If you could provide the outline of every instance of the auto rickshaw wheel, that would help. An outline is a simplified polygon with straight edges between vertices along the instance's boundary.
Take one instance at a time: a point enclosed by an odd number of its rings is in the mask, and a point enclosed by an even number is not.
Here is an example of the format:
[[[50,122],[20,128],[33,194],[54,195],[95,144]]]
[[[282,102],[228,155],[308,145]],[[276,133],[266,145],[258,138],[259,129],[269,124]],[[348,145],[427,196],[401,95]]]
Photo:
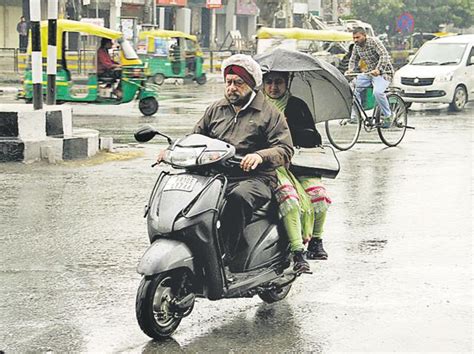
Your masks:
[[[153,83],[154,83],[158,85],[162,85],[164,83],[165,77],[163,74],[155,74],[153,77]]]
[[[142,114],[146,116],[150,116],[155,114],[158,110],[159,106],[159,104],[156,98],[154,97],[148,97],[141,99],[139,102],[139,109]]]
[[[196,82],[201,85],[205,84],[207,82],[207,78],[205,74],[200,75],[202,76],[196,78]]]

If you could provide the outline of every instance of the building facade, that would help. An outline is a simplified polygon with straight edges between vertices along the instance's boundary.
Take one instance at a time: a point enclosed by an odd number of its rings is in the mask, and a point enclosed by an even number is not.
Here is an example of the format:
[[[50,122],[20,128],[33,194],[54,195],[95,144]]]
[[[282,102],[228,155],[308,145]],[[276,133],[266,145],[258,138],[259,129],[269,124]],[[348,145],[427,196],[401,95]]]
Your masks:
[[[240,32],[243,42],[252,40],[257,28],[257,21],[260,11],[255,0],[113,0],[59,0],[59,18],[87,21],[102,24],[106,27],[129,32],[137,31],[143,26],[149,25],[164,29],[177,30],[197,35],[203,47],[210,48],[227,47],[229,43],[230,33]],[[29,0],[0,0],[0,48],[18,48],[18,34],[15,27],[23,14],[29,20]],[[47,0],[41,0],[42,10],[42,19],[47,20]],[[129,28],[133,26],[133,31]]]

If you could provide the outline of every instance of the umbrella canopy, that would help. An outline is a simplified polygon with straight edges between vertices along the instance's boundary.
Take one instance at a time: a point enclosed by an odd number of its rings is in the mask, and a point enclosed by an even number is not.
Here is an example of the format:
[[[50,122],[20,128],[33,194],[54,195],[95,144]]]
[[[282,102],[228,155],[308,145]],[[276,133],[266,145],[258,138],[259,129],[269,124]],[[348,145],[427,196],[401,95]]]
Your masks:
[[[290,85],[289,89],[292,95],[302,99],[308,106],[316,123],[334,119],[346,119],[350,118],[352,102],[352,92],[348,82],[335,66],[304,53],[281,48],[277,48],[270,52],[259,54],[254,58],[260,65],[264,74],[271,71],[284,72],[290,72]]]

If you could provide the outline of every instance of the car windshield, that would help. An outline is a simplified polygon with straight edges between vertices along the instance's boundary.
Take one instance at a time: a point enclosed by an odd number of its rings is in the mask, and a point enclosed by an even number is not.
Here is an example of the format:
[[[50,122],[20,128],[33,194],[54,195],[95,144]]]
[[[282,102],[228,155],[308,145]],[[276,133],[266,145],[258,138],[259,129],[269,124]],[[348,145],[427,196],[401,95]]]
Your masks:
[[[427,43],[420,49],[411,63],[413,65],[455,65],[460,63],[464,52],[467,45],[462,43]]]

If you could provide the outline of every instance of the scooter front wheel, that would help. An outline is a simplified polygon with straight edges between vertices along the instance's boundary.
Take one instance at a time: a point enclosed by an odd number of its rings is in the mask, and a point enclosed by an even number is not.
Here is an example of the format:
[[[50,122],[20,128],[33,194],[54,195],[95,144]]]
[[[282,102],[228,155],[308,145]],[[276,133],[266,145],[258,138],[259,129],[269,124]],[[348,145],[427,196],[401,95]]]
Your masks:
[[[292,284],[290,284],[276,289],[268,290],[257,295],[265,302],[270,304],[284,299],[288,294],[291,288]]]
[[[163,340],[167,338],[176,330],[184,316],[190,313],[192,307],[188,309],[185,313],[178,311],[175,305],[178,299],[181,285],[183,282],[183,272],[166,272],[143,278],[138,289],[136,300],[136,316],[140,327],[145,334],[156,340]]]

